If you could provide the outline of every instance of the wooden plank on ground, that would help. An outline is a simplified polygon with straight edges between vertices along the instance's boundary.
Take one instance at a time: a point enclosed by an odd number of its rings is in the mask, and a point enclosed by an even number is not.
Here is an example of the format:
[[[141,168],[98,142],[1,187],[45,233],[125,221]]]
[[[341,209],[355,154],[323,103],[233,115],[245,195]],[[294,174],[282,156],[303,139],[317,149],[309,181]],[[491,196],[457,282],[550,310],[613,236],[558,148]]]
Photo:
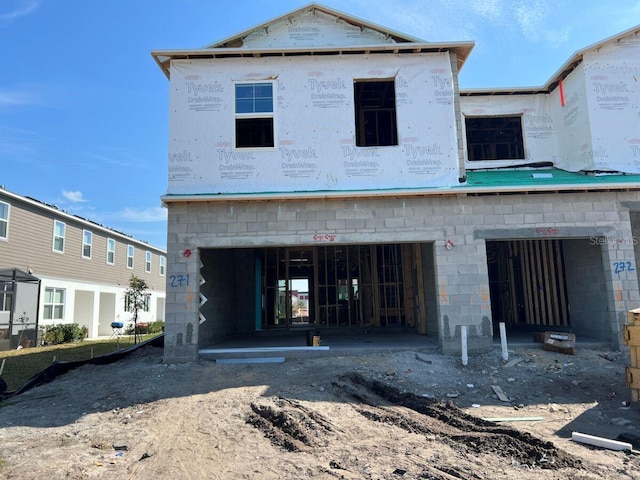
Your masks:
[[[501,387],[494,385],[490,386],[499,399],[504,402],[509,402],[510,400],[509,399],[501,388]]]

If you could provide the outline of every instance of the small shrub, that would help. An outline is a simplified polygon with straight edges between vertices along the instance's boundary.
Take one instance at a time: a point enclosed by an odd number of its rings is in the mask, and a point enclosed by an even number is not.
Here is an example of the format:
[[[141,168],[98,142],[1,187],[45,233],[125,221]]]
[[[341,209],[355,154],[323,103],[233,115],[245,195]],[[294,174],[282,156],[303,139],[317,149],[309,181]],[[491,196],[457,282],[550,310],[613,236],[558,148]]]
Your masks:
[[[164,331],[164,322],[162,321],[156,321],[149,324],[149,332],[147,333],[153,334],[160,333]]]
[[[87,335],[88,331],[86,327],[75,323],[71,324],[62,324],[45,327],[43,332],[42,339],[44,345],[53,345],[76,342],[83,340]]]
[[[149,323],[143,322],[137,323],[135,329],[135,333],[140,334],[154,334],[161,333],[164,329],[164,321],[156,321]],[[134,324],[130,324],[126,330],[126,334],[130,335],[134,335]]]

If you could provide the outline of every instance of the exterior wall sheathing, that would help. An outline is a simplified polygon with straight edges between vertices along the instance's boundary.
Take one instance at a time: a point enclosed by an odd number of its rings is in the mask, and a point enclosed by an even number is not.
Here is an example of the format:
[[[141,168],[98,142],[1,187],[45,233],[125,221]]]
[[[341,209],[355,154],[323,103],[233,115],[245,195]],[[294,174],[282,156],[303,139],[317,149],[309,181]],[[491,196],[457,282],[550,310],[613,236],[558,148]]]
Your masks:
[[[201,283],[226,281],[201,278],[202,255],[209,255],[211,260],[224,264],[230,280],[252,275],[250,262],[226,257],[214,249],[246,249],[281,246],[396,243],[409,242],[423,244],[425,287],[425,302],[429,305],[427,333],[437,333],[442,353],[453,354],[460,352],[460,326],[469,326],[469,347],[472,352],[491,349],[493,334],[485,242],[491,240],[560,238],[577,240],[575,252],[569,254],[569,262],[583,278],[584,284],[605,288],[606,306],[577,323],[584,332],[596,332],[617,348],[620,344],[620,331],[628,310],[638,306],[638,286],[632,229],[628,206],[637,204],[638,194],[634,192],[577,192],[480,196],[378,197],[349,200],[328,199],[215,202],[170,202],[168,208],[168,284],[166,302],[165,362],[193,361],[198,358],[198,348],[208,338],[199,338],[199,322],[207,317],[199,311],[208,287],[201,288]],[[229,299],[216,298],[206,309],[230,309]],[[574,303],[581,301],[579,287],[572,296]],[[575,247],[572,241],[565,244],[568,249]],[[587,322],[598,322],[598,326],[587,326]],[[230,299],[238,293],[229,291]],[[245,273],[235,272],[236,266]]]

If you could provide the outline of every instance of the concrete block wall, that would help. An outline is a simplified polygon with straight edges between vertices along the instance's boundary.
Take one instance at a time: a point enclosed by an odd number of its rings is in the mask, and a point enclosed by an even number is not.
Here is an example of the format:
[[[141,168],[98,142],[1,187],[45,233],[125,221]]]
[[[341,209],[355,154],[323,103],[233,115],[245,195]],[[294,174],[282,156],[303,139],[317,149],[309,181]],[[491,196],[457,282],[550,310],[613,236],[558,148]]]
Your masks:
[[[204,345],[212,343],[217,338],[223,338],[233,334],[234,328],[233,324],[225,319],[233,318],[236,305],[236,299],[234,281],[235,262],[233,256],[226,250],[205,249],[199,251],[200,260],[203,266],[200,270],[200,300],[205,302],[199,307],[201,319],[206,321],[199,323],[199,343]]]
[[[198,255],[184,256],[185,251],[196,252],[201,248],[229,248],[283,246],[412,242],[433,244],[435,262],[433,267],[435,291],[438,307],[438,324],[440,344],[445,353],[459,352],[459,326],[469,325],[469,347],[479,350],[490,348],[492,339],[491,314],[485,244],[486,240],[562,238],[623,237],[632,235],[628,209],[624,205],[640,201],[638,192],[577,192],[520,195],[484,196],[448,195],[425,197],[380,197],[345,199],[300,199],[259,201],[169,202],[168,243],[168,277],[179,274],[198,276]],[[165,348],[166,362],[197,359],[197,337],[194,342],[193,327],[198,321],[198,282],[172,286],[168,281]],[[609,313],[612,326],[637,304],[638,288],[633,245],[609,241],[603,251],[603,267]],[[617,272],[621,261],[630,262],[634,271]]]
[[[421,308],[426,308],[426,334],[430,336],[437,336],[439,332],[439,311],[437,286],[432,279],[436,277],[434,243],[422,244],[423,281],[423,285],[425,290],[425,296]]]
[[[639,246],[640,242],[640,211],[635,212],[630,212],[630,219],[632,234],[631,242],[634,246],[635,256],[635,265],[640,266],[640,250]],[[639,283],[640,281],[640,268],[636,268],[636,272]]]
[[[606,280],[606,288],[608,299],[610,305],[609,318],[612,329],[612,345],[619,349],[622,345],[622,339],[623,327],[626,323],[628,310],[638,308],[640,304],[640,292],[638,286],[638,279],[636,257],[636,253],[639,247],[635,245],[629,209],[624,208],[618,211],[621,227],[612,234],[607,237],[602,249],[604,273]]]
[[[578,338],[583,337],[595,338],[608,341],[612,340],[612,329],[610,323],[607,292],[607,284],[604,272],[601,248],[597,241],[591,241],[587,239],[570,239],[563,242],[567,294],[572,330]]]

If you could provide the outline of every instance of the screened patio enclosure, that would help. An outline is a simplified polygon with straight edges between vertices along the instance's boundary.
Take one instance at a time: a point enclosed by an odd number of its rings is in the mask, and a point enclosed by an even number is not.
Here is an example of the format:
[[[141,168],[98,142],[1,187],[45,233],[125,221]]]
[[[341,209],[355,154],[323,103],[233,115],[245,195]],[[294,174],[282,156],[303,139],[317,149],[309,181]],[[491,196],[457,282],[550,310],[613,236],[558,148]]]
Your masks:
[[[0,269],[0,351],[2,351],[24,347],[36,346],[38,327],[38,311],[40,279],[17,268],[11,269]]]
[[[435,295],[432,244],[381,244],[279,247],[256,249],[201,249],[201,341],[210,341],[224,336],[254,332],[283,331],[314,328],[342,328],[359,327],[400,328],[425,333],[429,330],[428,323],[435,322]]]

